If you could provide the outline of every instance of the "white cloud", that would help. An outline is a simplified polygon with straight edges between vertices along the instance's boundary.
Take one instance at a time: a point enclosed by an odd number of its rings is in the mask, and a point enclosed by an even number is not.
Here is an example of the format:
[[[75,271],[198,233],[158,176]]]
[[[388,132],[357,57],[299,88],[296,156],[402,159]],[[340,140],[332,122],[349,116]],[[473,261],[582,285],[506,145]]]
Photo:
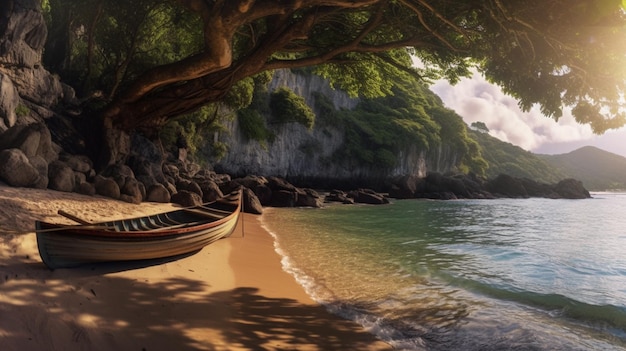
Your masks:
[[[587,144],[603,145],[601,147],[609,151],[626,155],[626,145],[615,140],[626,140],[622,138],[616,138],[614,134],[608,133],[613,141],[609,142],[607,138],[599,137],[593,134],[590,126],[577,124],[567,108],[562,117],[557,121],[542,114],[537,106],[526,112],[520,109],[515,99],[503,93],[500,88],[486,81],[480,74],[476,73],[472,78],[463,79],[453,87],[445,81],[436,82],[430,89],[440,96],[447,107],[456,111],[464,120],[468,124],[478,121],[485,123],[489,129],[492,136],[534,152],[551,153],[551,149],[567,152]],[[568,145],[572,148],[567,151],[562,151],[563,145]],[[626,128],[616,132],[626,136]]]

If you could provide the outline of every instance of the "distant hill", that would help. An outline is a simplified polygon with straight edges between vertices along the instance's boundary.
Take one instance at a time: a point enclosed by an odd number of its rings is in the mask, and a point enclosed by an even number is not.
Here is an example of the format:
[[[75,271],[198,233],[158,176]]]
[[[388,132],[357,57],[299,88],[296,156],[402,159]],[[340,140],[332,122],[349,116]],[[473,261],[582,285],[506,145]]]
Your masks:
[[[540,157],[539,156],[512,144],[504,142],[483,132],[468,129],[468,133],[470,137],[477,141],[481,148],[482,155],[489,165],[486,174],[487,178],[494,178],[500,174],[507,174],[515,177],[532,179],[539,182],[552,184],[569,177]]]
[[[586,146],[566,154],[554,155],[536,155],[540,158],[563,174],[582,181],[584,186],[589,190],[597,191],[614,190],[626,190],[626,158],[591,146]]]

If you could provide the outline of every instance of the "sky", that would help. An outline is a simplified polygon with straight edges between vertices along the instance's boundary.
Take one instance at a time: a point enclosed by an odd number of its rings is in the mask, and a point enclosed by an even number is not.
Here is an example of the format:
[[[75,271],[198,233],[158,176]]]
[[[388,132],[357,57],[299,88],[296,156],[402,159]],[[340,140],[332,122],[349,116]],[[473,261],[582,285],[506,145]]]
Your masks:
[[[515,99],[503,93],[499,87],[488,82],[479,74],[475,73],[473,77],[463,79],[453,87],[447,81],[439,81],[431,86],[431,90],[441,97],[446,107],[455,110],[464,120],[469,125],[477,121],[485,123],[491,135],[503,141],[511,143],[534,153],[545,154],[558,154],[567,153],[587,145],[595,146],[601,149],[626,157],[626,128],[606,132],[602,135],[594,135],[590,127],[576,123],[572,116],[570,110],[565,110],[563,115],[558,122],[541,114],[537,106],[525,113],[520,109]]]

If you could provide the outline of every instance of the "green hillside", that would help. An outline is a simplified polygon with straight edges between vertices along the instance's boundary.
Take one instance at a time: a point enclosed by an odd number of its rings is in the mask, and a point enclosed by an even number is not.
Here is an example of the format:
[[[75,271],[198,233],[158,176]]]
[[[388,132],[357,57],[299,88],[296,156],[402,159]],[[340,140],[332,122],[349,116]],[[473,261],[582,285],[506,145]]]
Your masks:
[[[494,178],[500,174],[507,174],[515,177],[526,178],[545,183],[555,183],[567,177],[565,174],[549,164],[543,159],[532,153],[512,144],[504,142],[483,132],[468,129],[468,133],[470,137],[477,141],[481,148],[481,152],[483,157],[487,162],[489,166],[486,173],[487,178]]]
[[[591,146],[586,146],[566,154],[556,155],[536,155],[540,158],[561,172],[569,177],[581,180],[586,188],[594,191],[617,190],[626,190],[626,158]]]

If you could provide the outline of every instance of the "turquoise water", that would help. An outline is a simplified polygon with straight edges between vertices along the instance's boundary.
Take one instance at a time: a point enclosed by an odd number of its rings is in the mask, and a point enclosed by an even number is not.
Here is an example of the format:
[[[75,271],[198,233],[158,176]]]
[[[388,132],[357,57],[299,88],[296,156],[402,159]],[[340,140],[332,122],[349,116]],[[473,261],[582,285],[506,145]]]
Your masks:
[[[320,209],[268,209],[263,216],[264,225],[276,238],[277,251],[283,256],[283,265],[305,288],[310,295],[335,313],[363,324],[370,331],[400,350],[626,350],[626,194],[594,194],[594,199],[584,200],[516,199],[439,201],[417,200],[399,200],[386,206],[333,205]]]

